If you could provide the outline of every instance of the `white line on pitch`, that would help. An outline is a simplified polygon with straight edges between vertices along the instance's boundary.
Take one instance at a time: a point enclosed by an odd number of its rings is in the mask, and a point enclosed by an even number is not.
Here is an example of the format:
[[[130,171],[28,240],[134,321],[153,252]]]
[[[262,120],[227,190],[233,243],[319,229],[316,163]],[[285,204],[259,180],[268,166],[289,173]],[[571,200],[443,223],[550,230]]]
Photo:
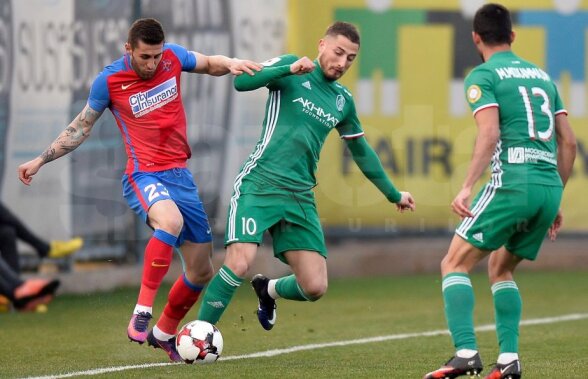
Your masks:
[[[345,346],[378,342],[407,339],[419,337],[429,337],[449,334],[449,330],[434,330],[430,331],[417,333],[409,333],[389,335],[326,343],[301,345],[283,349],[275,349],[251,354],[221,357],[218,361],[224,361],[248,359],[264,357],[269,357],[301,351],[318,349],[332,347]],[[89,376],[135,369],[148,368],[174,365],[179,363],[153,363],[147,364],[101,368],[64,374],[35,377],[28,377],[25,379],[56,379],[73,377],[78,376]],[[555,317],[538,318],[536,319],[522,320],[520,324],[522,326],[537,325],[580,320],[588,318],[588,313],[581,313],[577,314],[572,314]],[[474,329],[478,332],[492,331],[496,329],[494,324],[485,324]]]

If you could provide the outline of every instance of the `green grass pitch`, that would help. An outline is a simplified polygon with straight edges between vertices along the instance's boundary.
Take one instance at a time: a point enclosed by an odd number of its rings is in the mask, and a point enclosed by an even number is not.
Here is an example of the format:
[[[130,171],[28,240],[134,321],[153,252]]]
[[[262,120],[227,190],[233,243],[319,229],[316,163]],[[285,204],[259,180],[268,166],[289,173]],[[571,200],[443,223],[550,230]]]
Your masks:
[[[445,330],[439,275],[412,275],[406,276],[332,280],[327,295],[316,303],[278,301],[278,323],[271,332],[263,331],[255,317],[256,299],[248,284],[242,285],[218,326],[224,336],[224,350],[222,359],[211,365],[170,364],[162,351],[128,342],[125,329],[137,295],[137,289],[123,289],[108,293],[58,296],[44,314],[0,313],[0,378],[61,377],[130,378],[275,378],[418,378],[443,363],[454,353],[449,335],[441,333],[424,333]],[[523,319],[544,322],[521,327],[520,352],[525,378],[588,378],[588,272],[519,272],[516,279],[523,297]],[[472,279],[476,296],[475,326],[493,325],[492,299],[487,279],[483,274],[473,274]],[[497,355],[496,336],[492,329],[477,332],[481,353],[487,372]],[[154,309],[157,317],[162,308],[168,287],[162,286]],[[187,315],[185,322],[197,317],[195,309]],[[558,319],[568,315],[578,315],[576,320]]]

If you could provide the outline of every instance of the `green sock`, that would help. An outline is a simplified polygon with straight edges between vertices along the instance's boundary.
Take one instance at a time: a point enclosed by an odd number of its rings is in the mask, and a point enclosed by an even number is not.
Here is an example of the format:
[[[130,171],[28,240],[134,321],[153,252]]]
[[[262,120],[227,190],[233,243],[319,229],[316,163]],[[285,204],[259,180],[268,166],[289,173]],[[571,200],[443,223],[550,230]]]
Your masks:
[[[275,287],[277,293],[283,298],[291,300],[302,301],[312,301],[317,300],[310,298],[305,294],[297,283],[295,275],[291,275],[289,276],[283,277],[277,280]]]
[[[198,320],[202,320],[214,324],[216,324],[229,304],[235,292],[242,283],[243,279],[238,277],[227,267],[223,265],[216,275],[213,278],[209,284],[203,298],[198,314]]]
[[[476,340],[473,323],[474,295],[470,279],[468,275],[463,273],[450,273],[443,278],[442,283],[442,289],[445,306],[445,314],[448,325],[456,350],[465,349],[478,350]]]
[[[519,324],[521,319],[522,303],[520,293],[516,284],[514,281],[503,281],[494,284],[491,288],[493,295],[495,312],[496,328],[500,353],[518,353]]]

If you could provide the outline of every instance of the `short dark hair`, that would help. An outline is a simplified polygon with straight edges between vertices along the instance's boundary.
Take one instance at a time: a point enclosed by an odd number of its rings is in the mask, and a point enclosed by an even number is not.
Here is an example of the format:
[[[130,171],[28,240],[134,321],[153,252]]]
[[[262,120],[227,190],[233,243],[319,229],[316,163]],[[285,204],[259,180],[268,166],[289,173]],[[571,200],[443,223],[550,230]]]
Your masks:
[[[353,24],[347,22],[337,21],[330,26],[329,26],[324,35],[336,36],[341,35],[347,38],[352,42],[360,46],[360,37],[359,33],[357,29]]]
[[[157,45],[163,43],[165,39],[165,37],[162,25],[159,21],[153,18],[141,18],[133,22],[128,32],[128,42],[131,46],[131,48],[135,48],[140,40],[141,41],[149,45]]]
[[[494,3],[488,3],[478,9],[474,17],[473,24],[473,31],[479,35],[484,43],[493,46],[491,45],[511,44],[512,24],[510,13],[508,9],[502,5]]]

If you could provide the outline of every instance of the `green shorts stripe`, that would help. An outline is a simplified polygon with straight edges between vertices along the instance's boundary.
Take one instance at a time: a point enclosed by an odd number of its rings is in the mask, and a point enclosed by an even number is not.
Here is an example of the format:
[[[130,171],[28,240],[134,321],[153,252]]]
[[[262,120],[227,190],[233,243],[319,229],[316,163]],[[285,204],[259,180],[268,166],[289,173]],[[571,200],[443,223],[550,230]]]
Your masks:
[[[280,106],[280,91],[271,91],[269,101],[267,121],[261,143],[258,144],[255,151],[250,156],[250,157],[244,165],[241,171],[237,176],[234,183],[234,192],[230,200],[228,220],[227,221],[227,241],[229,242],[236,241],[236,234],[235,230],[237,209],[238,205],[238,200],[242,192],[240,192],[242,183],[244,177],[249,174],[256,165],[258,160],[263,154],[271,139],[277,123]]]
[[[460,235],[462,238],[467,239],[467,232],[478,219],[495,196],[497,191],[502,185],[501,174],[493,174],[490,183],[487,184],[479,197],[471,211],[474,216],[466,218],[463,221],[456,230],[456,234]]]

